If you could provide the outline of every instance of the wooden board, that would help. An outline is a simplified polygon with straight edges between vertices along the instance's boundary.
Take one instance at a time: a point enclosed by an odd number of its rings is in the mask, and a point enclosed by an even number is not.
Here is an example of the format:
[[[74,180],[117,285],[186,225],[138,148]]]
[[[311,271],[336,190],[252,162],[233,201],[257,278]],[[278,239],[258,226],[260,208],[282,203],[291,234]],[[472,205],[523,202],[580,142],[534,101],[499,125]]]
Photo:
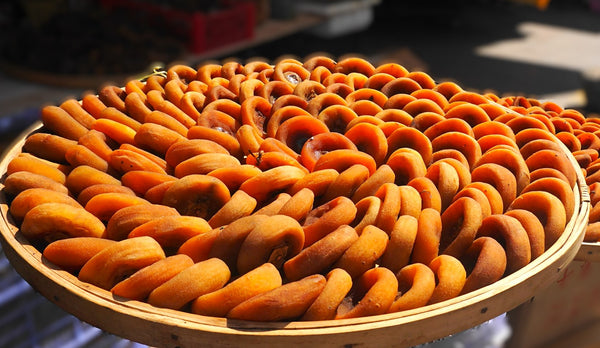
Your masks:
[[[308,344],[312,347],[363,346],[383,346],[406,347],[428,342],[471,328],[515,308],[558,279],[577,253],[582,242],[590,208],[589,197],[584,177],[580,173],[575,187],[576,199],[575,213],[558,241],[542,255],[520,270],[491,285],[450,300],[408,311],[353,319],[329,321],[260,323],[201,316],[184,312],[162,309],[137,301],[122,301],[115,298],[108,292],[78,280],[72,275],[55,267],[42,258],[42,254],[27,242],[8,213],[8,202],[4,194],[0,195],[0,207],[2,218],[0,222],[1,243],[7,257],[15,268],[37,291],[68,312],[89,323],[113,334],[148,345],[166,347],[219,347],[298,346]],[[5,174],[9,162],[20,152],[27,134],[41,125],[37,124],[26,132],[7,152],[0,163],[0,173]]]

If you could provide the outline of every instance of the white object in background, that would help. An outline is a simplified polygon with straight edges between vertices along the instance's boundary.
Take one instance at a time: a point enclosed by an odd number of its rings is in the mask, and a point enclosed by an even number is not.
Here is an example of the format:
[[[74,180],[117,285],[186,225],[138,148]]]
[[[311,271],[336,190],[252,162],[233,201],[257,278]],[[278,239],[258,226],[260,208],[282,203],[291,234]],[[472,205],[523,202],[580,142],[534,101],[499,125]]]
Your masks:
[[[296,11],[299,13],[306,13],[319,15],[326,18],[324,22],[309,30],[313,34],[320,37],[328,38],[332,38],[360,31],[367,28],[373,22],[373,7],[381,2],[381,0],[349,0],[345,1],[304,1],[296,3]]]

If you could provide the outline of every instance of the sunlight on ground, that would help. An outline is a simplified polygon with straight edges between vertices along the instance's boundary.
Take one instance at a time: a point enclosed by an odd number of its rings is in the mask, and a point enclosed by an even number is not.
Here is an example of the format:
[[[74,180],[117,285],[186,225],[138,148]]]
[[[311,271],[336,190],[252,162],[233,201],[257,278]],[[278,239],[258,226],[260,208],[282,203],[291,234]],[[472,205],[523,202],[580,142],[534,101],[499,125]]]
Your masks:
[[[481,46],[476,49],[476,53],[483,56],[548,66],[557,68],[581,71],[600,67],[600,33],[591,32],[537,23],[526,22],[519,25],[516,30],[524,36],[519,38],[504,40]]]
[[[581,73],[600,68],[600,33],[586,31],[531,22],[525,22],[517,26],[517,30],[523,37],[494,42],[476,48],[475,53],[481,56],[555,68],[572,70]],[[561,105],[575,107],[586,105],[586,96],[582,90],[576,90],[539,97],[541,99],[552,100]]]

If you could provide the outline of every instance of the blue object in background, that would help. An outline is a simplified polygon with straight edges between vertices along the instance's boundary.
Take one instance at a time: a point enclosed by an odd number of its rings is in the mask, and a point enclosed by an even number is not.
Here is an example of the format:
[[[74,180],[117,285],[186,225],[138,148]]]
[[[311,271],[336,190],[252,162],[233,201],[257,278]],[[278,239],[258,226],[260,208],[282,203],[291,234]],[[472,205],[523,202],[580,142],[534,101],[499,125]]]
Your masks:
[[[2,139],[6,139],[6,136],[15,135],[15,136],[23,131],[32,124],[40,119],[41,115],[40,108],[28,108],[16,114],[0,117],[0,135],[2,135]]]

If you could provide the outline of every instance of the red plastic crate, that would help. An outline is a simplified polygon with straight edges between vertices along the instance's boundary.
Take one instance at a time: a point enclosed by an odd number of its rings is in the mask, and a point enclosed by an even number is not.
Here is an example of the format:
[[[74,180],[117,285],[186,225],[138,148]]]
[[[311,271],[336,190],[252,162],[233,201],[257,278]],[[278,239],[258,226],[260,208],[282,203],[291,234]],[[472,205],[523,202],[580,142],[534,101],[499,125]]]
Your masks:
[[[132,17],[142,21],[156,29],[162,30],[166,34],[172,35],[183,41],[191,53],[199,53],[253,37],[256,17],[256,11],[254,3],[249,1],[224,1],[218,2],[219,6],[217,10],[203,11],[194,11],[188,12],[170,7],[138,1],[106,0],[101,0],[102,5],[109,11],[114,10],[128,11]]]

